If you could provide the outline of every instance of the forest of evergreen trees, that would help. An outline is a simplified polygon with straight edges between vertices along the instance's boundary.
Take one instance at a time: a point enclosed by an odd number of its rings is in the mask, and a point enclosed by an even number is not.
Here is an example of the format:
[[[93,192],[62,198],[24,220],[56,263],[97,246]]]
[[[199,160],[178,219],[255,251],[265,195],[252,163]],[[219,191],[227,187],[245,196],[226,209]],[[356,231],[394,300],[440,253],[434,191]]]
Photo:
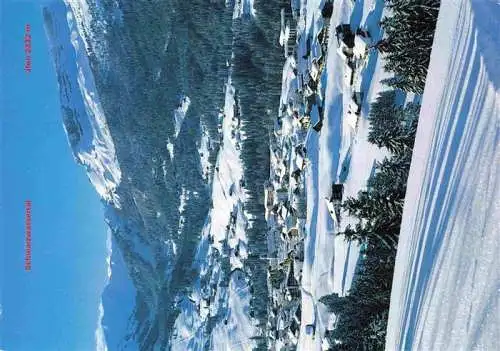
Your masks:
[[[248,191],[249,200],[245,204],[245,209],[253,216],[252,225],[247,231],[250,255],[245,262],[245,268],[252,276],[250,289],[252,293],[250,304],[251,315],[257,320],[262,331],[266,328],[268,303],[267,272],[268,260],[260,258],[267,256],[267,224],[264,217],[265,210],[263,192],[263,185],[269,176],[270,166],[269,143],[269,132],[272,125],[272,118],[277,112],[281,90],[281,78],[284,58],[279,44],[280,6],[275,2],[255,0],[254,5],[258,16],[251,19],[244,18],[236,19],[233,26],[234,40],[232,67],[233,71],[232,77],[241,109],[242,130],[247,137],[243,142],[241,156],[244,167],[245,187]],[[254,338],[257,345],[255,350],[267,350],[267,338]]]
[[[396,250],[402,216],[407,181],[418,120],[419,106],[414,104],[399,106],[395,103],[396,91],[383,91],[372,105],[369,118],[371,123],[369,141],[379,146],[389,149],[392,155],[376,165],[376,171],[368,183],[367,189],[358,193],[357,198],[349,198],[342,204],[348,214],[358,219],[358,223],[354,227],[348,226],[341,234],[346,240],[359,242],[362,248],[360,258],[352,286],[347,296],[341,298],[336,294],[325,296],[321,300],[337,317],[335,329],[326,333],[332,350],[383,350],[384,346]]]
[[[386,34],[386,60],[385,69],[395,73],[395,77],[386,80],[385,83],[395,88],[419,94],[423,93],[430,57],[435,29],[439,10],[440,0],[386,0],[386,5],[391,15],[382,21],[382,26]]]

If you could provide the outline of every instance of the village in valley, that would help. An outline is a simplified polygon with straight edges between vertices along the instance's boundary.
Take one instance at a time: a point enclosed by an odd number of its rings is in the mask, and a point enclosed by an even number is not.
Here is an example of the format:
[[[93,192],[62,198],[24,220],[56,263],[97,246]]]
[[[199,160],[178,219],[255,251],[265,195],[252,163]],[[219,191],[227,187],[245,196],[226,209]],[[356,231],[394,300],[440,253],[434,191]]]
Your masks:
[[[333,2],[327,0],[321,11],[321,28],[315,36],[305,32],[306,15],[300,19],[297,9],[283,8],[281,14],[281,28],[280,42],[283,47],[286,60],[283,77],[281,104],[270,138],[271,170],[269,179],[265,186],[266,219],[268,223],[269,273],[269,285],[271,303],[268,326],[268,339],[276,349],[291,349],[298,344],[302,320],[302,294],[308,294],[302,286],[304,255],[304,242],[307,235],[307,201],[305,176],[311,166],[308,157],[308,140],[312,133],[321,134],[325,116],[325,81],[324,72],[328,55],[338,55],[343,62],[343,90],[349,92],[349,100],[343,118],[355,134],[365,93],[362,89],[362,75],[367,63],[370,52],[376,50],[383,51],[384,41],[374,39],[366,28],[353,26],[349,23],[340,23],[331,28],[330,20],[333,12]],[[329,192],[323,194],[319,202],[327,208],[338,233],[342,228],[340,224],[344,215],[341,208],[344,186],[342,181],[332,182]],[[314,318],[303,327],[306,334],[314,339],[316,326]]]
[[[241,320],[231,318],[230,305],[248,306],[250,326],[240,331],[255,341],[265,340],[270,350],[325,350],[369,344],[377,348],[383,347],[398,234],[407,179],[418,118],[421,84],[426,80],[417,74],[419,86],[395,79],[395,69],[387,70],[387,53],[393,51],[383,30],[392,30],[392,41],[403,41],[406,32],[396,29],[402,23],[410,28],[413,22],[390,22],[384,27],[386,5],[383,0],[343,1],[337,2],[283,2],[281,11],[279,40],[284,58],[280,100],[277,113],[267,112],[272,121],[269,131],[269,175],[262,188],[266,229],[265,240],[253,243],[267,248],[267,254],[252,252],[251,241],[243,234],[253,226],[253,218],[245,207],[247,192],[239,153],[246,138],[239,93],[230,80],[226,86],[226,103],[219,115],[219,141],[211,140],[203,131],[199,151],[207,182],[212,172],[207,158],[210,148],[221,147],[213,173],[212,197],[213,204],[203,241],[208,241],[207,258],[219,253],[222,258],[220,266],[212,259],[202,267],[201,279],[211,280],[209,286],[220,287],[199,292],[205,302],[195,302],[209,319],[222,318],[225,328],[239,330]],[[249,262],[266,266],[263,279],[267,279],[267,292],[254,290],[251,273],[245,265]],[[257,322],[255,301],[261,301],[267,293],[267,308],[264,321]],[[415,56],[428,57],[429,52],[417,47]],[[413,16],[414,12],[402,7],[400,17]],[[407,58],[396,56],[390,64],[398,64]],[[423,36],[433,31],[432,26],[423,29]],[[436,12],[430,15],[429,23],[435,23]],[[367,333],[363,338],[351,337],[357,333]],[[238,271],[239,284],[231,278]],[[369,298],[374,289],[379,291]]]

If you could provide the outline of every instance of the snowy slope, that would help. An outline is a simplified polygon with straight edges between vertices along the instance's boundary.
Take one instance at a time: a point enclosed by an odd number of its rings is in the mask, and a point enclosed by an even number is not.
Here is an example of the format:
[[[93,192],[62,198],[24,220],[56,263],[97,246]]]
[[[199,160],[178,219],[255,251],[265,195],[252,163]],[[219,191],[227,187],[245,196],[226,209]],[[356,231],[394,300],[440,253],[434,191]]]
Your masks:
[[[180,131],[191,101],[190,101],[189,97],[185,96],[183,96],[180,100],[177,108],[174,112],[173,120],[174,120],[175,133],[175,137],[177,138],[179,134]]]
[[[233,19],[245,17],[253,17],[256,15],[254,5],[254,0],[236,0],[234,3],[233,15]],[[226,0],[226,6],[229,4],[228,0]]]
[[[249,288],[249,276],[242,270],[244,259],[248,257],[246,230],[251,224],[250,217],[244,210],[244,203],[247,198],[246,192],[241,183],[244,173],[239,151],[236,146],[238,142],[233,134],[240,131],[236,127],[234,88],[229,80],[227,85],[222,125],[222,137],[212,184],[212,206],[205,224],[195,259],[195,264],[200,271],[200,277],[195,284],[189,300],[182,303],[182,310],[176,321],[174,328],[174,335],[171,341],[172,350],[203,349],[207,342],[213,350],[251,350],[255,343],[250,338],[257,333],[249,314],[250,293]],[[229,262],[229,267],[223,267],[223,261]],[[227,287],[221,282],[228,279]]]
[[[500,259],[499,225],[500,221],[500,154],[498,149],[500,110],[500,43],[498,36],[500,29],[500,3],[490,0],[443,0],[441,6],[424,96],[408,184],[391,298],[386,350],[498,350],[500,338]]]

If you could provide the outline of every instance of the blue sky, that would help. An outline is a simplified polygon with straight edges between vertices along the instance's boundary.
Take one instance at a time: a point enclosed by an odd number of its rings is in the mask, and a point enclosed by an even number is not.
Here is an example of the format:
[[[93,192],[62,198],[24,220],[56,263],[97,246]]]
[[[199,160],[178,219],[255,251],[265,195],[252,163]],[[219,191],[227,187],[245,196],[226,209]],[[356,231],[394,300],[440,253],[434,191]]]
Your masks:
[[[27,351],[64,350],[95,350],[94,332],[96,328],[99,300],[105,278],[106,233],[101,204],[83,169],[74,162],[62,125],[56,79],[43,27],[40,3],[2,0],[1,11],[1,53],[0,59],[1,139],[1,188],[0,217],[1,223],[0,282],[3,313],[0,325],[0,349]],[[32,272],[24,272],[24,202],[27,198],[32,201]],[[27,22],[31,25],[32,43],[32,73],[24,73],[24,27]]]

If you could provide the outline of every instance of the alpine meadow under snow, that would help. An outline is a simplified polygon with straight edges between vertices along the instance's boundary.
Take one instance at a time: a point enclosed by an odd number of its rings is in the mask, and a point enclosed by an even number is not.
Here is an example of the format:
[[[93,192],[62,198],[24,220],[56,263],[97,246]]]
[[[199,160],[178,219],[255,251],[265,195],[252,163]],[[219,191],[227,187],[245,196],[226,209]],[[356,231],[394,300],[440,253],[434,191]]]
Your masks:
[[[494,350],[500,347],[500,268],[498,144],[500,109],[500,4],[494,0],[296,0],[273,2],[263,0],[201,1],[64,0],[44,7],[45,25],[57,73],[64,127],[76,161],[84,166],[102,201],[109,232],[108,279],[99,309],[96,343],[99,350],[461,350]]]

